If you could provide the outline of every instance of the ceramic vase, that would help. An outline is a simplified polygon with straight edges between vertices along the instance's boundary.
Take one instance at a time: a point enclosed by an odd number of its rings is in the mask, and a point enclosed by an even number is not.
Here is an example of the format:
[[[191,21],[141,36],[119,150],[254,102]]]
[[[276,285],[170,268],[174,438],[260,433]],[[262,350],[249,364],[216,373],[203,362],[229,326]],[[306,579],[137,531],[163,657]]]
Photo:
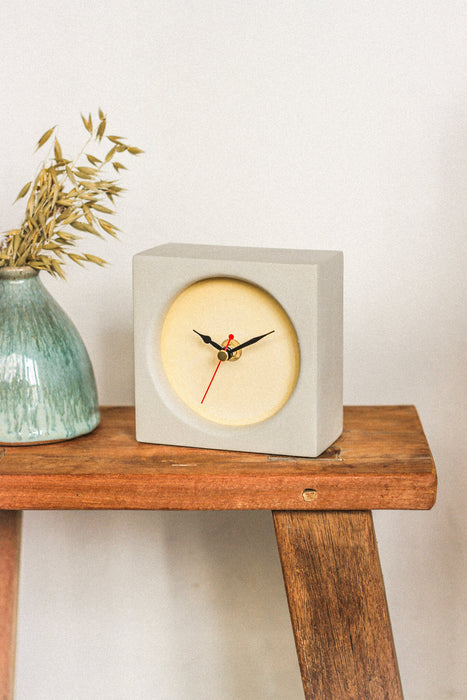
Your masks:
[[[18,268],[0,268],[0,443],[17,444],[58,441],[71,438],[90,432],[98,425],[100,418],[94,373],[86,348],[76,328],[42,283],[38,271],[28,267]]]

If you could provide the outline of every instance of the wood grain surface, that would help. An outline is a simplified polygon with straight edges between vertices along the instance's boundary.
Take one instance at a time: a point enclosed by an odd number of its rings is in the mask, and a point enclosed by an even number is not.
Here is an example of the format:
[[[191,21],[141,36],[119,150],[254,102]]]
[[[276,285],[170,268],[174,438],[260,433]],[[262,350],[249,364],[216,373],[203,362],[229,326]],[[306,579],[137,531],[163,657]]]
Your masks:
[[[0,446],[0,508],[16,510],[29,509],[155,509],[210,510],[237,509],[314,510],[429,509],[434,505],[436,494],[436,472],[427,442],[415,408],[411,406],[354,406],[344,408],[344,430],[342,436],[318,458],[298,458],[138,443],[134,438],[134,407],[103,407],[101,425],[89,435],[58,443],[23,446]]]
[[[274,521],[306,700],[402,700],[402,693],[371,513],[367,512],[330,512],[274,512]]]
[[[9,700],[13,699],[16,623],[20,547],[21,531],[21,512],[0,512],[0,700]]]

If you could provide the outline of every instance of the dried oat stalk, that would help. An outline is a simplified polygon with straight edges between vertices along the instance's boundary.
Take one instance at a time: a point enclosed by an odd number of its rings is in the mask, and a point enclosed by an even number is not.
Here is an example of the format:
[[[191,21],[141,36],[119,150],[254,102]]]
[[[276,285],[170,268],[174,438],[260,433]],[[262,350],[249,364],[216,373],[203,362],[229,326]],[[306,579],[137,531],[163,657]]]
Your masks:
[[[43,147],[54,136],[53,147],[48,157],[43,161],[36,177],[21,188],[16,201],[28,197],[23,221],[19,228],[7,231],[0,240],[0,267],[15,267],[28,266],[64,278],[63,265],[68,259],[82,266],[87,263],[106,264],[104,260],[91,254],[75,252],[76,243],[86,235],[117,237],[119,229],[107,218],[115,213],[114,200],[121,195],[123,188],[118,185],[118,175],[125,166],[119,159],[127,154],[134,155],[142,153],[141,149],[126,144],[123,137],[106,134],[106,116],[100,109],[95,129],[91,115],[87,118],[82,115],[82,121],[87,134],[87,140],[80,154],[75,161],[65,158],[55,133],[56,127],[47,130],[38,141],[36,150]],[[104,152],[98,156],[89,152],[91,143]],[[107,152],[104,146],[107,141],[110,148]],[[107,174],[110,169],[113,174],[111,179]]]

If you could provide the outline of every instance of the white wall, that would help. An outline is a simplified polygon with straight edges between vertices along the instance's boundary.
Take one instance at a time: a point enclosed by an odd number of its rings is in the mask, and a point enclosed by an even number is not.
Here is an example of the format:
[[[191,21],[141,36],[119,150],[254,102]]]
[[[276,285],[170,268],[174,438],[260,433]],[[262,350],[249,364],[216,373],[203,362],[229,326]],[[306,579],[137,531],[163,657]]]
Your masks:
[[[102,404],[132,403],[131,255],[167,240],[342,249],[345,256],[345,403],[414,403],[418,408],[439,470],[439,501],[432,512],[381,512],[375,519],[406,700],[465,698],[465,518],[463,473],[465,468],[467,149],[467,6],[463,0],[385,1],[210,0],[66,1],[3,0],[0,9],[1,230],[17,225],[21,209],[10,204],[38,161],[32,154],[36,140],[51,124],[60,124],[63,149],[78,143],[79,113],[102,107],[108,114],[112,132],[125,135],[147,152],[131,164],[116,223],[125,231],[120,242],[92,243],[92,250],[113,263],[106,270],[69,268],[67,283],[52,281],[47,285],[81,330],[94,363]],[[17,700],[160,700],[292,700],[302,696],[270,513],[38,513],[25,514],[20,600],[17,682]]]

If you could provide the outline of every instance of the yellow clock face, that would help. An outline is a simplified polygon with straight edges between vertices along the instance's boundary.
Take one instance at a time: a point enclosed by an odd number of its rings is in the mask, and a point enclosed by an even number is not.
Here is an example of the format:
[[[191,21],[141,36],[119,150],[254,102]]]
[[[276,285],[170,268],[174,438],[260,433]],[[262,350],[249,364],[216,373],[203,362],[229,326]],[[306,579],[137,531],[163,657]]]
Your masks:
[[[169,308],[162,327],[160,342],[162,364],[169,383],[178,396],[193,412],[220,425],[245,426],[261,422],[275,415],[290,398],[298,377],[300,362],[299,346],[295,330],[285,310],[269,293],[253,284],[233,278],[216,277],[202,280],[190,285],[175,298]]]

